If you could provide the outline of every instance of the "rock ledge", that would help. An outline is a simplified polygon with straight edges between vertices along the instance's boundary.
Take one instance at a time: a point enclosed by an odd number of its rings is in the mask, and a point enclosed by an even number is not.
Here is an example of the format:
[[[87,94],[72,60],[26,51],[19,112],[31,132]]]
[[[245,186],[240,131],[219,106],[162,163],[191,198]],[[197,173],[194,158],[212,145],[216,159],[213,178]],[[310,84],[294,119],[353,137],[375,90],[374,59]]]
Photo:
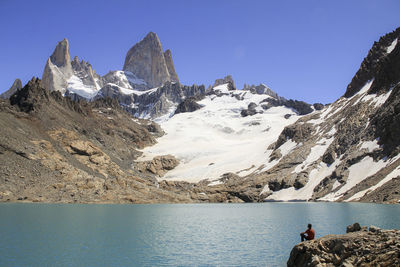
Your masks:
[[[295,246],[292,250],[287,265],[289,267],[294,266],[298,267],[305,266],[344,266],[348,267],[353,266],[400,266],[400,230],[384,230],[374,226],[370,226],[368,231],[367,227],[361,227],[360,231],[354,230],[360,228],[354,225],[347,228],[355,231],[342,235],[328,235],[315,240],[303,242]]]

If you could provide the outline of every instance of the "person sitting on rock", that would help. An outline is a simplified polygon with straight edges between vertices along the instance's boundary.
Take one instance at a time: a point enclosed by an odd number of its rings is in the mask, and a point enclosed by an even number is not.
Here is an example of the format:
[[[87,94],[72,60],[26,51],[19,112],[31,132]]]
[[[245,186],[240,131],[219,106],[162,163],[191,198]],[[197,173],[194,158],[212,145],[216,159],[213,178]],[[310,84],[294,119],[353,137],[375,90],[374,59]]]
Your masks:
[[[308,224],[308,229],[304,232],[300,233],[302,243],[305,240],[313,240],[315,236],[315,232],[313,228],[312,230],[312,224]]]

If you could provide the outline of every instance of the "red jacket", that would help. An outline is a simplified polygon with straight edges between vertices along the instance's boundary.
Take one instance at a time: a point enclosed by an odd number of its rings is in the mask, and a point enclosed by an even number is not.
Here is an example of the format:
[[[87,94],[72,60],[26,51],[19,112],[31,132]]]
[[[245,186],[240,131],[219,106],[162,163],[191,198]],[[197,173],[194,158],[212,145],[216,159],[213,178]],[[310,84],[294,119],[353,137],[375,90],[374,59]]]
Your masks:
[[[315,232],[314,229],[307,229],[305,233],[306,233],[308,238],[306,239],[310,240],[313,240],[315,236]]]

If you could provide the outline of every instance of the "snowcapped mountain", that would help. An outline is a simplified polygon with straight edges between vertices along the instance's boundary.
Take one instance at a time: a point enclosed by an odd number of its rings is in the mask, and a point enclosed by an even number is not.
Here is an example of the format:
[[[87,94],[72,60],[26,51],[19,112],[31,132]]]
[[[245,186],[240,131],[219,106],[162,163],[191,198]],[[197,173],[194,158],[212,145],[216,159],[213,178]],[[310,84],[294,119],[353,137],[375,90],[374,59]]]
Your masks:
[[[235,186],[241,190],[241,198],[252,201],[305,201],[309,200],[330,201],[392,201],[398,199],[400,171],[400,119],[398,112],[400,105],[400,49],[398,43],[400,36],[400,28],[376,42],[348,87],[344,96],[333,103],[324,107],[319,105],[312,107],[283,99],[267,90],[246,85],[246,90],[235,90],[234,83],[217,80],[211,93],[207,94],[201,101],[196,102],[202,107],[190,113],[178,114],[160,124],[166,133],[156,145],[144,149],[143,161],[162,154],[170,154],[180,160],[180,164],[161,179],[197,182],[206,179],[210,187],[225,188]],[[304,114],[299,107],[296,113],[292,111],[295,106],[306,108]]]
[[[66,39],[60,42],[46,64],[42,82],[36,81],[34,87],[43,87],[49,91],[58,91],[74,100],[84,99],[92,101],[94,113],[98,104],[112,102],[134,115],[133,122],[139,121],[143,127],[157,133],[157,143],[149,147],[141,147],[141,156],[129,165],[129,172],[139,176],[157,189],[168,191],[193,201],[245,202],[256,201],[363,201],[396,202],[400,199],[400,44],[400,28],[382,37],[374,44],[347,88],[345,94],[333,103],[325,106],[318,103],[311,105],[301,101],[285,99],[265,85],[245,85],[242,90],[238,90],[231,75],[218,80],[208,90],[202,85],[181,85],[173,65],[171,51],[164,51],[156,34],[150,33],[128,51],[123,70],[111,71],[102,77],[97,74],[89,63],[77,58],[70,60],[69,45]],[[10,104],[16,103],[24,109],[30,97],[28,88],[15,97],[11,96]],[[99,120],[114,120],[111,116],[104,117],[105,112],[113,112],[103,107]],[[63,101],[61,95],[54,93],[54,102]],[[112,132],[108,129],[103,136],[112,136]],[[93,138],[93,142],[102,144],[101,139]],[[13,90],[17,90],[22,86],[18,82]],[[63,105],[72,106],[70,99]],[[125,141],[125,134],[121,133],[121,140]],[[152,121],[140,120],[136,118],[152,119]],[[128,135],[136,141],[135,135]]]
[[[124,108],[137,117],[152,119],[162,116],[168,117],[172,115],[176,108],[185,98],[206,92],[204,86],[185,86],[180,84],[173,64],[171,51],[167,49],[164,53],[159,37],[151,31],[144,39],[132,47],[127,53],[123,70],[111,71],[102,77],[94,71],[90,63],[80,60],[76,56],[71,62],[69,51],[69,43],[67,39],[59,42],[46,64],[42,79],[43,86],[50,91],[59,91],[75,100],[82,99],[90,101],[105,97],[116,98]]]

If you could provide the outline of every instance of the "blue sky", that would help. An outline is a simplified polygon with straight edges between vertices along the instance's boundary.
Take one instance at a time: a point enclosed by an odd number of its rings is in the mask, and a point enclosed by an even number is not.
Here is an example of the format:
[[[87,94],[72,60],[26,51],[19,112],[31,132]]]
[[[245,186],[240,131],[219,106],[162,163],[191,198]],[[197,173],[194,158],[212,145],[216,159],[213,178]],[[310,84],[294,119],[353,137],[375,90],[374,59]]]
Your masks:
[[[253,84],[265,83],[283,97],[313,102],[329,103],[341,96],[372,45],[381,36],[400,26],[400,1],[394,0],[324,1],[241,1],[237,0],[165,1],[148,0],[144,1],[46,1],[0,0],[0,23],[1,27],[0,58],[0,92],[8,90],[15,78],[20,78],[24,84],[35,75],[41,77],[47,59],[53,51],[58,41],[69,38],[71,57],[76,56],[90,62],[99,75],[103,75],[112,70],[122,69],[126,53],[130,47],[140,40],[150,31],[157,32],[164,49],[171,49],[176,70],[182,84],[212,84],[215,79],[231,74],[240,89],[244,83]]]

